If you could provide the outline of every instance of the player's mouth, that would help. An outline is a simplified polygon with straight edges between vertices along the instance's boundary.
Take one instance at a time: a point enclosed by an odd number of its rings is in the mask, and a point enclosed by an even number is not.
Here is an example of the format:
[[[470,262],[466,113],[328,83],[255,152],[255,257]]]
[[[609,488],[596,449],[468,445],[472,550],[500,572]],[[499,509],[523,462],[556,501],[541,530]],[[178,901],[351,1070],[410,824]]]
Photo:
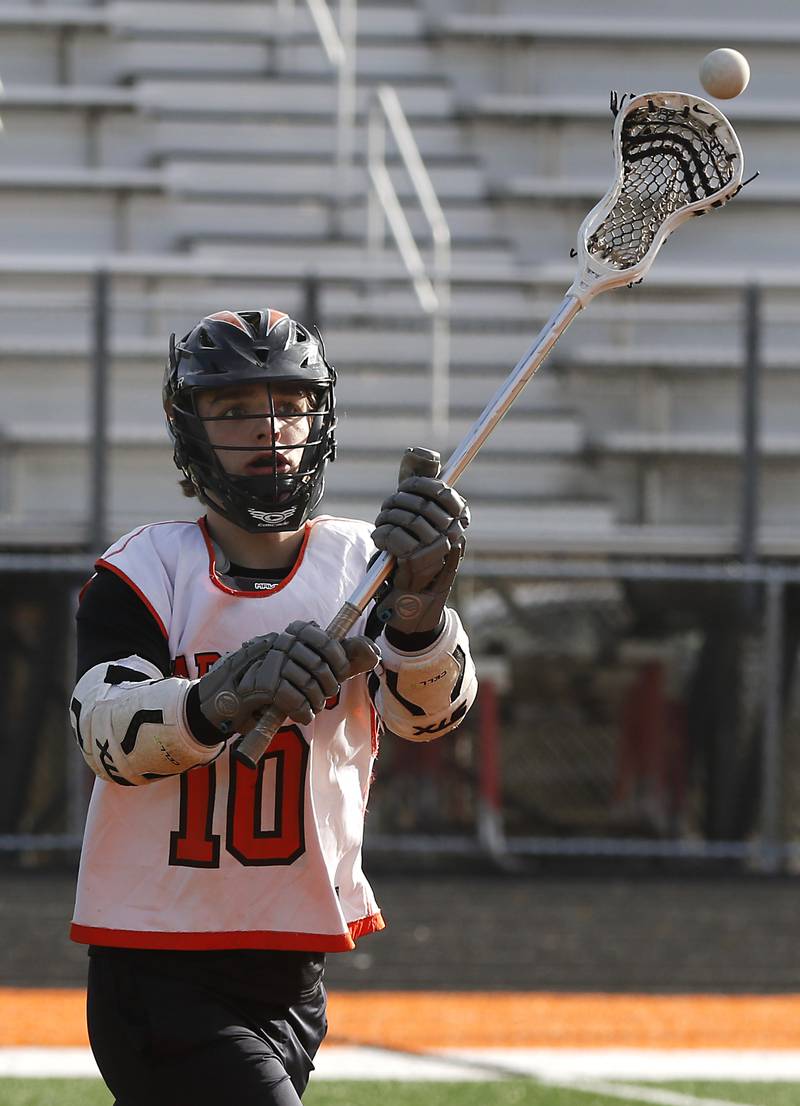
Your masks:
[[[289,462],[283,454],[269,451],[257,455],[247,462],[244,469],[247,475],[286,475],[292,470]]]

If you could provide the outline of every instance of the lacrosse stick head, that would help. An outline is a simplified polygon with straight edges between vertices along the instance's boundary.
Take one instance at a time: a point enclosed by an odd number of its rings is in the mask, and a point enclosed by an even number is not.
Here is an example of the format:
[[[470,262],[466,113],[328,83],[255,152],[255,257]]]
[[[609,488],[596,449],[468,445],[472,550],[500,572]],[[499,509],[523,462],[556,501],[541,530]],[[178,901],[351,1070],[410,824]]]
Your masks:
[[[579,228],[577,253],[582,268],[569,292],[583,303],[600,291],[641,281],[664,241],[685,220],[726,204],[741,188],[744,165],[741,146],[731,124],[713,103],[679,92],[656,92],[631,98],[616,114],[613,135],[616,176],[606,196],[588,214]]]

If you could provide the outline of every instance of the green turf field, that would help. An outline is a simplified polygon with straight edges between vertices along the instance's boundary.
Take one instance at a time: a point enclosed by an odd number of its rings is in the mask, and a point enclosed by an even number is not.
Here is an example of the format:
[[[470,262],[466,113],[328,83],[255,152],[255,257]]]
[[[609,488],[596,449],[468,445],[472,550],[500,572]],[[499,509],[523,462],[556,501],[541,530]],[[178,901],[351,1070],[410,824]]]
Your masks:
[[[623,1102],[652,1106],[652,1098],[641,1100],[600,1095],[595,1092],[539,1085],[531,1080],[511,1080],[491,1083],[347,1082],[321,1081],[310,1087],[304,1098],[304,1106],[375,1106],[376,1101],[391,1106],[619,1106]],[[100,1081],[88,1079],[0,1079],[0,1106],[110,1106],[112,1098]],[[702,1106],[703,1100],[753,1106],[796,1106],[800,1101],[800,1085],[784,1083],[750,1083],[746,1084],[677,1082],[668,1084],[647,1084],[648,1091],[665,1090],[685,1096],[686,1106]]]
[[[717,1099],[735,1104],[748,1104],[748,1106],[798,1106],[800,1102],[800,1083],[723,1083],[694,1081],[696,1082],[677,1082],[658,1085],[661,1087],[699,1098]]]

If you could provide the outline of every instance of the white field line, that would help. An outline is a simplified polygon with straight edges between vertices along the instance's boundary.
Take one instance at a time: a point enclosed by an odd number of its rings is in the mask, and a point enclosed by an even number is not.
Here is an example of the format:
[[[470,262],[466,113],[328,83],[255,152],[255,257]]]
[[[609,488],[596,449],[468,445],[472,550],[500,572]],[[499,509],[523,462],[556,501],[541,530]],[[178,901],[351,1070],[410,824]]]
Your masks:
[[[449,1050],[417,1055],[384,1049],[324,1046],[315,1061],[314,1080],[484,1081],[514,1077],[528,1077],[547,1084],[560,1085],[658,1106],[734,1106],[652,1086],[656,1083],[680,1080],[701,1080],[735,1082],[800,1082],[800,1052],[776,1051],[679,1050],[523,1049]],[[26,1048],[0,1048],[0,1077],[100,1077],[89,1048]],[[615,1080],[626,1080],[651,1086],[619,1085]]]
[[[745,1103],[704,1097],[658,1088],[596,1080],[546,1080],[548,1085],[574,1089],[580,1092],[603,1095],[607,1097],[660,1106],[749,1106]]]
[[[314,1080],[365,1080],[432,1081],[490,1081],[504,1078],[503,1072],[492,1066],[487,1069],[466,1060],[455,1060],[427,1055],[417,1055],[374,1048],[332,1047],[322,1050],[315,1061]],[[101,1077],[89,1048],[22,1048],[0,1048],[0,1077]]]
[[[530,1049],[505,1048],[477,1050],[450,1049],[437,1051],[435,1055],[456,1061],[476,1063],[512,1074],[533,1076],[545,1081],[593,1079],[606,1080],[626,1080],[645,1083],[670,1082],[677,1080],[748,1082],[800,1082],[800,1052],[785,1050],[677,1049],[574,1049],[570,1048]]]
[[[505,1077],[504,1072],[495,1065],[481,1065],[479,1053],[469,1053],[457,1058],[431,1053],[414,1053],[371,1047],[323,1047],[314,1061],[316,1069],[311,1079],[358,1079],[412,1081],[475,1082],[494,1081]]]
[[[0,1077],[20,1077],[24,1078],[47,1077],[101,1077],[91,1052],[88,1048],[0,1047]]]

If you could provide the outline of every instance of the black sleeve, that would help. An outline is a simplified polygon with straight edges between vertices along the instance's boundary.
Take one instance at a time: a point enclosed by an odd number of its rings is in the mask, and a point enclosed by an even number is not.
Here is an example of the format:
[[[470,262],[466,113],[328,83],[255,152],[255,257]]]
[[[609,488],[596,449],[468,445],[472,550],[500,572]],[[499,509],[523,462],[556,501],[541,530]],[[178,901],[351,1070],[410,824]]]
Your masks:
[[[155,618],[134,590],[113,572],[100,568],[84,590],[77,614],[77,679],[97,664],[136,654],[156,665],[165,677],[171,676],[171,661],[168,644]]]
[[[133,589],[114,573],[100,568],[85,589],[77,613],[77,679],[96,664],[135,655],[154,663],[165,677],[170,677],[172,665],[167,641],[151,612]],[[200,710],[196,685],[190,691],[186,704],[187,720],[194,735],[204,744],[214,746],[226,737],[208,722]]]
[[[384,628],[384,634],[388,642],[397,649],[407,652],[417,652],[429,648],[438,640],[445,626],[445,617],[443,613],[439,624],[435,629],[411,634],[405,634],[388,625]]]

